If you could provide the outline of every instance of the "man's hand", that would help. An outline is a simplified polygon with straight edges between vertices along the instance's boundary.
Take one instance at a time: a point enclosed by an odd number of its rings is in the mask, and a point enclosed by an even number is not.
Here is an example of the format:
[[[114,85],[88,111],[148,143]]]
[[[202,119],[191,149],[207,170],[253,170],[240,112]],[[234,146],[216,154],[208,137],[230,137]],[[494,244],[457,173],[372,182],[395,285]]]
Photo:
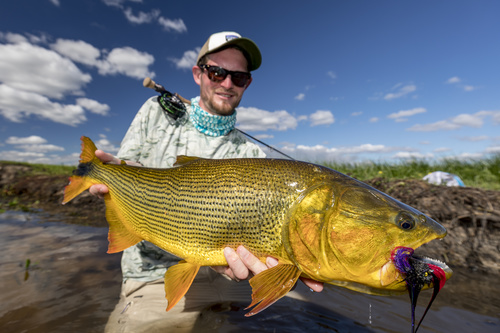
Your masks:
[[[262,263],[259,259],[252,254],[243,246],[239,246],[235,252],[232,248],[226,247],[224,250],[224,254],[229,266],[213,266],[212,269],[221,274],[223,274],[237,281],[246,279],[278,264],[278,260],[272,257],[267,257],[266,263]],[[319,292],[323,291],[323,283],[311,279],[301,278],[301,279],[312,291]]]
[[[123,161],[109,153],[105,153],[104,151],[100,150],[96,150],[95,153],[96,157],[100,159],[104,164],[121,164]],[[108,193],[109,191],[108,187],[103,184],[92,185],[89,189],[89,192],[93,195],[104,199],[104,194]],[[129,161],[124,162],[128,165],[141,166],[140,163]]]

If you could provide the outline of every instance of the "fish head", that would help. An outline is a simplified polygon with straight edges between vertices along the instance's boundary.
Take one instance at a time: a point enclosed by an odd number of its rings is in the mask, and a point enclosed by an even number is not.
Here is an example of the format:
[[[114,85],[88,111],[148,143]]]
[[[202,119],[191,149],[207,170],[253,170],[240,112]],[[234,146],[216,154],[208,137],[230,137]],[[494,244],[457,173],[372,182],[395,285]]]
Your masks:
[[[300,209],[295,209],[296,219],[291,236],[300,235],[301,241],[295,241],[294,260],[299,261],[298,266],[311,278],[362,292],[381,295],[406,292],[405,275],[395,267],[393,255],[394,250],[401,247],[415,249],[432,240],[446,237],[446,229],[436,221],[415,209],[363,183],[349,178],[343,180],[321,185],[310,191],[298,205]],[[446,276],[451,276],[451,271],[444,263],[434,262],[435,267],[441,267]],[[314,223],[317,235],[312,231]]]

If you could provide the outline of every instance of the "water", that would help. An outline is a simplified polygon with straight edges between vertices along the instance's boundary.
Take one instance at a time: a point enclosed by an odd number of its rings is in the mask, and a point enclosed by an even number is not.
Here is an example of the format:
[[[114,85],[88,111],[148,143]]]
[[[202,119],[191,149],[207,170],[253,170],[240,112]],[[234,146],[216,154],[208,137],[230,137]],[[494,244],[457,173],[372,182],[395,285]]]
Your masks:
[[[121,275],[119,266],[120,254],[107,255],[107,229],[71,225],[34,215],[8,212],[0,215],[0,332],[102,332],[108,316],[116,304],[120,290]],[[294,292],[256,316],[249,318],[243,317],[245,304],[215,304],[202,311],[194,324],[194,332],[410,332],[410,305],[408,296],[390,297],[370,296],[331,286],[326,287],[324,292],[315,294],[300,284]],[[497,277],[457,272],[437,297],[419,332],[500,332],[500,288]],[[432,293],[422,292],[416,317],[421,315]]]

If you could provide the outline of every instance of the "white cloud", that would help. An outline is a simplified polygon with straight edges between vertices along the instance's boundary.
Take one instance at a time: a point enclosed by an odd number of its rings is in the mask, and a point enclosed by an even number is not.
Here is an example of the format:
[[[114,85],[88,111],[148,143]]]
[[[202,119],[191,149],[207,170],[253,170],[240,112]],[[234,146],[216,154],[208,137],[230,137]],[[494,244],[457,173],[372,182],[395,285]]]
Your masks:
[[[169,58],[170,61],[173,62],[178,69],[189,69],[189,71],[192,67],[196,65],[197,57],[202,47],[198,47],[193,50],[189,50],[184,52],[183,56],[180,58]]]
[[[415,91],[416,91],[416,86],[412,84],[401,86],[401,84],[398,84],[392,89],[396,91],[395,92],[387,93],[384,97],[385,100],[390,100],[403,97]]]
[[[283,131],[296,128],[298,124],[298,120],[294,116],[290,115],[287,111],[283,110],[270,112],[270,111],[263,110],[253,107],[240,107],[237,109],[238,115],[238,127],[245,131],[261,131],[274,130]]]
[[[439,147],[441,148],[437,148],[433,150],[436,153],[446,152],[451,151],[451,148],[445,147]]]
[[[431,153],[424,154],[417,152],[411,152],[405,151],[403,152],[399,152],[394,155],[393,158],[402,159],[419,159],[428,158],[432,158],[435,156]]]
[[[163,28],[164,30],[169,31],[173,31],[178,33],[187,32],[187,28],[182,19],[170,19],[162,17],[159,17],[158,22]]]
[[[50,0],[50,2],[54,5],[59,7],[60,5],[60,0]]]
[[[477,89],[478,89],[478,88],[471,85],[466,85],[463,87],[464,91],[468,92],[473,91]]]
[[[81,88],[91,81],[91,76],[82,72],[69,60],[62,57],[56,52],[37,46],[26,43],[19,44],[0,44],[0,81],[14,89],[31,92],[44,95],[53,98],[61,98],[66,94],[82,94]]]
[[[151,12],[147,13],[141,11],[136,15],[133,14],[131,8],[126,8],[124,11],[125,16],[129,22],[136,24],[139,24],[150,23],[158,18],[161,12],[157,9],[153,9]]]
[[[36,93],[28,92],[12,88],[4,84],[0,84],[0,114],[11,121],[16,122],[21,122],[26,118],[32,116],[36,116],[42,119],[50,120],[54,122],[75,126],[86,121],[86,119],[83,108],[78,105],[68,105],[52,102],[46,97]]]
[[[486,153],[489,153],[496,154],[500,153],[500,146],[492,146],[494,147],[489,147],[485,149]]]
[[[300,101],[303,101],[305,98],[305,94],[303,93],[299,93],[298,95],[293,98]]]
[[[142,3],[142,0],[102,0],[106,5],[110,6],[114,6],[119,7],[121,8],[124,3],[128,1],[138,3]]]
[[[373,117],[369,119],[369,122],[374,123],[378,122],[379,120],[379,118],[377,117]]]
[[[101,115],[108,115],[108,112],[110,108],[107,104],[103,104],[91,99],[85,98],[78,98],[76,101],[78,106],[79,105],[93,113]]]
[[[309,116],[310,121],[312,126],[324,125],[328,125],[334,123],[335,121],[334,115],[330,111],[326,110],[318,110]]]
[[[23,145],[30,144],[30,145],[37,144],[44,144],[48,141],[47,140],[39,136],[31,135],[33,136],[25,137],[19,137],[13,136],[9,137],[6,141],[7,144],[17,145],[19,144]]]
[[[450,78],[445,82],[449,84],[453,84],[460,83],[462,81],[459,77],[455,76]]]
[[[121,74],[138,79],[142,79],[147,76],[154,77],[155,73],[149,71],[149,66],[154,63],[154,56],[145,52],[142,52],[130,47],[124,47],[120,48],[114,48],[107,56],[105,60],[97,63],[97,66],[100,74],[104,75],[113,74]]]
[[[9,43],[13,44],[26,43],[28,42],[28,39],[22,35],[14,33],[8,32],[6,33],[0,32],[0,40],[4,40]]]
[[[58,39],[55,43],[51,45],[51,48],[60,54],[76,62],[91,66],[96,66],[97,60],[101,54],[100,50],[96,48],[90,44],[80,40],[74,40]]]
[[[377,145],[368,143],[356,146],[332,147],[327,147],[323,145],[313,145],[315,146],[300,145],[294,146],[292,143],[282,147],[280,149],[286,153],[295,155],[299,159],[303,160],[320,161],[336,160],[337,161],[352,161],[358,159],[361,154],[383,154],[392,152],[403,149],[400,147],[388,147],[384,145]]]
[[[406,118],[413,116],[420,113],[424,113],[428,111],[424,108],[412,108],[414,109],[406,110],[402,110],[395,113],[391,113],[391,114],[387,116],[387,118],[392,119],[393,119],[398,122],[404,121],[408,120]]]
[[[106,135],[102,134],[100,134],[100,139],[95,142],[96,146],[100,149],[108,153],[116,154],[119,150],[119,146],[114,145],[113,143],[108,140]]]
[[[444,130],[455,130],[465,126],[477,128],[481,128],[484,122],[483,118],[490,115],[495,123],[495,117],[498,116],[500,120],[500,110],[498,114],[494,111],[481,111],[475,114],[461,114],[446,120],[443,120],[428,124],[417,124],[407,129],[409,131],[422,132],[426,132]]]

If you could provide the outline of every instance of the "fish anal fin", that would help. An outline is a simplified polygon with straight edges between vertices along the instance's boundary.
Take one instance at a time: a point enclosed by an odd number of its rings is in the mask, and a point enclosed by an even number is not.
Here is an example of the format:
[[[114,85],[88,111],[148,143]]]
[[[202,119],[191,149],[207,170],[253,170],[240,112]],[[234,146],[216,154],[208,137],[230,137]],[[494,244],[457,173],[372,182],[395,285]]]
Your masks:
[[[135,245],[143,239],[132,233],[128,230],[124,224],[124,220],[118,210],[115,203],[111,199],[110,194],[105,194],[106,214],[106,218],[108,222],[109,226],[108,240],[109,242],[108,249],[107,253],[115,253],[120,252],[131,246]]]
[[[301,273],[299,269],[295,265],[289,264],[280,264],[258,274],[249,280],[249,282],[252,288],[252,302],[246,309],[253,307],[255,307],[244,316],[252,316],[267,308],[285,295],[291,290],[297,281]]]
[[[167,269],[165,276],[165,296],[168,301],[168,305],[165,311],[168,311],[179,302],[179,301],[186,293],[190,287],[200,267],[199,265],[194,264],[181,260],[179,263]]]
[[[174,166],[180,166],[185,165],[197,160],[201,159],[201,158],[193,156],[178,155],[176,161],[174,164]]]

